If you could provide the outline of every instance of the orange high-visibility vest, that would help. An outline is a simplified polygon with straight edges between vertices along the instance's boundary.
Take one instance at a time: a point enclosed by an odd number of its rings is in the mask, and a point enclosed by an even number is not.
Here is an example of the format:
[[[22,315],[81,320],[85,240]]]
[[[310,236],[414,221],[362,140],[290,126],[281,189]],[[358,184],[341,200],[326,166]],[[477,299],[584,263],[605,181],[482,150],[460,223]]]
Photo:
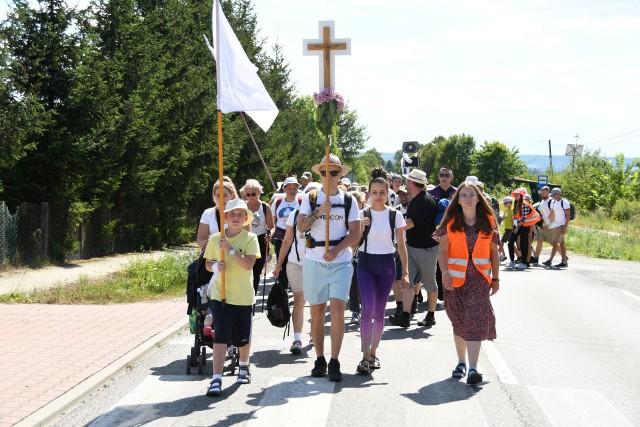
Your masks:
[[[447,225],[447,233],[449,241],[448,256],[448,271],[452,279],[454,287],[461,287],[464,283],[469,257],[469,251],[464,231],[452,231],[451,228],[453,222],[452,218]],[[491,282],[491,268],[490,245],[492,241],[492,234],[487,234],[480,232],[472,252],[471,257],[472,261],[477,269],[486,280],[489,285]],[[489,217],[493,228],[496,226],[493,218]]]
[[[523,226],[528,227],[534,225],[540,221],[541,217],[537,210],[527,201],[523,200],[523,208],[525,204],[529,207],[530,211],[529,215],[526,217],[522,223]],[[522,222],[522,208],[520,211],[514,214],[514,218]]]

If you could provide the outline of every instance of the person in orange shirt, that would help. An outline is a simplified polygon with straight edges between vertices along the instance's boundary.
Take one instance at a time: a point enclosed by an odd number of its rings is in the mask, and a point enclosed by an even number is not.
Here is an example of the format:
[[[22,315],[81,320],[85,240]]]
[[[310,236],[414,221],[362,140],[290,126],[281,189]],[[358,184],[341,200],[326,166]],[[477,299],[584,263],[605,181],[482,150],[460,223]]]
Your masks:
[[[483,378],[477,367],[482,340],[492,340],[496,338],[495,317],[489,297],[499,290],[499,237],[495,215],[477,185],[469,182],[463,182],[459,186],[433,238],[439,241],[438,262],[442,272],[445,310],[453,325],[455,346],[458,358],[458,363],[452,373],[453,378],[463,378],[467,373],[467,354],[469,359],[469,366],[467,384],[475,385],[481,382]]]

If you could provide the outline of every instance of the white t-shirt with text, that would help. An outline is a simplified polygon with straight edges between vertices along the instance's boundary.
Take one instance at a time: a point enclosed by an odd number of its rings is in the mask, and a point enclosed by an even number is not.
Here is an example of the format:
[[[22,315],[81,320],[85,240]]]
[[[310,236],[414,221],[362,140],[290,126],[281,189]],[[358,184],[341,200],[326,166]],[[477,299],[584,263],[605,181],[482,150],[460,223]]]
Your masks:
[[[346,236],[348,232],[345,221],[345,207],[332,207],[330,214],[329,239],[331,241],[340,239]],[[350,223],[355,221],[359,223],[358,205],[356,200],[352,195],[347,195],[344,191],[340,191],[339,194],[331,196],[330,200],[333,205],[340,205],[344,206],[345,201],[345,197],[351,197],[352,203],[349,214],[348,221]],[[310,230],[310,234],[312,238],[319,242],[325,242],[325,216],[321,215],[319,219],[314,222]],[[324,246],[312,248],[308,248],[306,252],[306,258],[314,261],[323,262],[328,262],[323,259],[324,251]],[[347,248],[338,255],[331,263],[351,262],[352,256],[352,252],[351,248]],[[299,213],[309,216],[313,210],[310,205],[309,194],[305,194]],[[320,188],[317,193],[317,205],[322,204],[326,199],[325,193]]]

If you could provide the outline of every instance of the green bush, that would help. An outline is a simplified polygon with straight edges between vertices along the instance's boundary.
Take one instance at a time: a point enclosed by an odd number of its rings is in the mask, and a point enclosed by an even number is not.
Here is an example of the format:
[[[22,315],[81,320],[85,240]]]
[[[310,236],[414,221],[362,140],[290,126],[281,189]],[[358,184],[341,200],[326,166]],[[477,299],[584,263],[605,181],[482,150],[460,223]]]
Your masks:
[[[636,220],[640,219],[640,201],[631,200],[625,199],[618,199],[613,207],[612,212],[612,217],[620,221],[627,221]]]

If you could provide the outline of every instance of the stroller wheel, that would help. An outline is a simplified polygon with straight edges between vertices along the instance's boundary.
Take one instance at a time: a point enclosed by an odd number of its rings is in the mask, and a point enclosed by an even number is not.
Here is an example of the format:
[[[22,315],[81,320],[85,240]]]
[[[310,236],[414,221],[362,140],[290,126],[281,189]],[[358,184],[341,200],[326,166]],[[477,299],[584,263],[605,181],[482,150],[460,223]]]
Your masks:
[[[192,365],[191,357],[189,354],[187,357],[186,371],[187,375],[190,375],[191,373],[191,363]]]
[[[196,367],[198,365],[199,355],[199,348],[197,347],[192,347],[191,350],[191,357],[190,355],[191,365],[192,367]]]

